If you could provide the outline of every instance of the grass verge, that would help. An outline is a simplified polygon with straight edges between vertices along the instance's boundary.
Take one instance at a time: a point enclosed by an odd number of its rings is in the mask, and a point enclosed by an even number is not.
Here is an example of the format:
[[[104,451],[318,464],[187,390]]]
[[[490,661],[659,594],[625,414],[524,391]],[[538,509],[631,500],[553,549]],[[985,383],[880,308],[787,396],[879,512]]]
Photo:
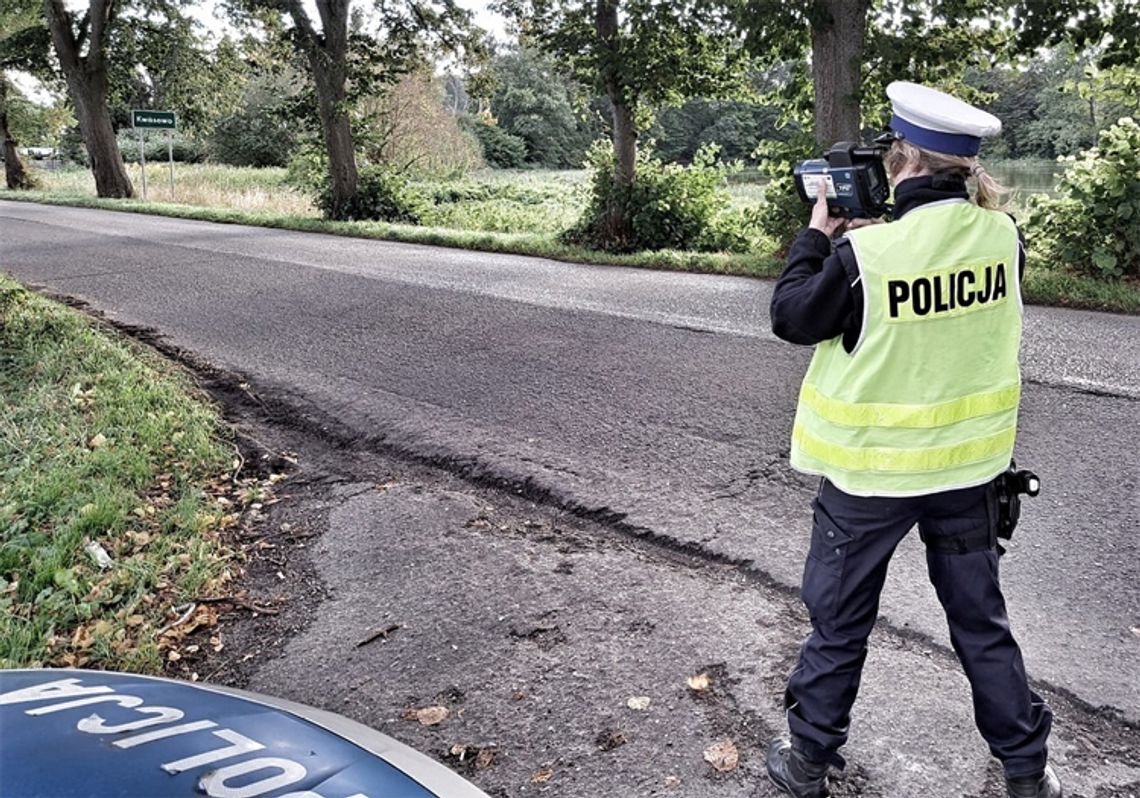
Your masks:
[[[316,218],[262,210],[246,210],[99,198],[34,191],[30,192],[0,191],[0,198],[57,205],[116,210],[173,217],[438,246],[488,252],[543,257],[567,262],[625,266],[679,271],[775,278],[783,268],[783,260],[770,253],[727,254],[667,250],[618,255],[562,244],[551,234],[486,232],[372,222],[332,222]],[[1030,257],[1023,292],[1028,303],[1140,315],[1140,284],[1134,281],[1109,282],[1049,268],[1041,259]]]
[[[552,234],[486,232],[372,222],[336,222],[267,211],[255,211],[127,200],[105,199],[76,195],[62,195],[37,191],[25,192],[0,191],[0,199],[17,200],[55,205],[104,209],[224,223],[252,225],[290,230],[449,247],[478,251],[544,257],[568,262],[641,267],[668,270],[767,277],[778,275],[783,263],[773,256],[761,253],[737,254],[704,253],[669,250],[618,255],[562,244]]]
[[[83,666],[153,673],[162,669],[165,653],[193,629],[214,624],[213,607],[202,604],[179,624],[170,623],[182,613],[172,610],[196,596],[213,593],[235,574],[236,562],[220,538],[228,518],[206,488],[232,468],[233,449],[214,409],[195,395],[188,381],[152,352],[98,328],[85,317],[0,276],[0,667]]]

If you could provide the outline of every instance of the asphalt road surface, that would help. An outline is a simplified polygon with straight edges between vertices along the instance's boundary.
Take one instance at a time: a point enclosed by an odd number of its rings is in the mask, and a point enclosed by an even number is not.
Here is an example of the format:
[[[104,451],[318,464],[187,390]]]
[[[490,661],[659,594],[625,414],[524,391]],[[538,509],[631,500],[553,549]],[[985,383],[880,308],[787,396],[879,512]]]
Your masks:
[[[770,282],[601,267],[107,212],[0,202],[0,268],[29,285],[85,301],[117,322],[156,331],[170,344],[247,378],[254,391],[331,429],[488,485],[495,482],[543,504],[636,535],[654,547],[745,572],[791,606],[803,561],[815,483],[787,466],[788,438],[798,386],[811,351],[775,340],[767,327]],[[1081,713],[1116,719],[1116,732],[1133,741],[1140,710],[1140,318],[1030,306],[1027,310],[1022,369],[1026,378],[1017,457],[1042,477],[1043,495],[1029,503],[1002,572],[1012,620],[1034,682]],[[915,535],[900,548],[884,595],[879,635],[946,650],[948,642]],[[867,689],[882,697],[867,714],[869,727],[889,737],[892,678],[922,676],[923,651],[901,644],[873,654]],[[1086,763],[1085,788],[1090,796],[1110,784],[1140,784],[1140,753],[1127,763]],[[896,774],[923,774],[897,794],[962,795],[966,785],[937,790],[913,759],[895,763]],[[370,513],[393,512],[348,501],[341,512],[367,525]],[[331,585],[341,578],[331,562],[350,568],[342,555],[329,560],[323,576]]]

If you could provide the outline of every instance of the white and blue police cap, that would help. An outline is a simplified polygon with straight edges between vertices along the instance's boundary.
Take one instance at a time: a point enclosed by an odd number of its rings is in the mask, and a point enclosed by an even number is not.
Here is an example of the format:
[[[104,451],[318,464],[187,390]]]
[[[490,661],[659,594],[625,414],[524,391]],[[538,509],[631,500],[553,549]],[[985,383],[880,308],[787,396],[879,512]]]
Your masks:
[[[888,128],[907,141],[921,148],[951,155],[973,156],[978,153],[982,138],[998,134],[1001,130],[1001,122],[997,117],[948,94],[919,84],[897,81],[887,86],[887,95],[891,101],[893,114]]]

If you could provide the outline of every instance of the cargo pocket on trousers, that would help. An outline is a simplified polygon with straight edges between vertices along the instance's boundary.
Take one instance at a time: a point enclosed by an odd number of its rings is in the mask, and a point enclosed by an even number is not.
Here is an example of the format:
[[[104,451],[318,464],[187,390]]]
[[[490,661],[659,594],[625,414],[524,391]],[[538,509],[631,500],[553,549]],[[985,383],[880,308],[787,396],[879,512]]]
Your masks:
[[[841,529],[816,499],[813,503],[813,525],[809,553],[805,563],[801,592],[801,597],[812,618],[823,621],[830,620],[835,616],[848,546],[853,538]]]

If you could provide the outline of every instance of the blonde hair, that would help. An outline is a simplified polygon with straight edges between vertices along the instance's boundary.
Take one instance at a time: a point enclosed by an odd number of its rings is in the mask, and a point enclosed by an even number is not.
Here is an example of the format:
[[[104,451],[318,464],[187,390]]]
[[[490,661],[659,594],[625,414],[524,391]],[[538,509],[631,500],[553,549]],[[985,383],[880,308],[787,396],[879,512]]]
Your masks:
[[[976,157],[945,154],[921,148],[905,140],[896,140],[884,156],[884,165],[892,176],[897,175],[909,165],[914,165],[921,171],[935,174],[940,173],[957,175],[967,179],[973,177],[976,181],[976,188],[974,200],[979,206],[992,209],[1000,208],[1006,195],[1010,194],[1009,190],[985,170]]]

